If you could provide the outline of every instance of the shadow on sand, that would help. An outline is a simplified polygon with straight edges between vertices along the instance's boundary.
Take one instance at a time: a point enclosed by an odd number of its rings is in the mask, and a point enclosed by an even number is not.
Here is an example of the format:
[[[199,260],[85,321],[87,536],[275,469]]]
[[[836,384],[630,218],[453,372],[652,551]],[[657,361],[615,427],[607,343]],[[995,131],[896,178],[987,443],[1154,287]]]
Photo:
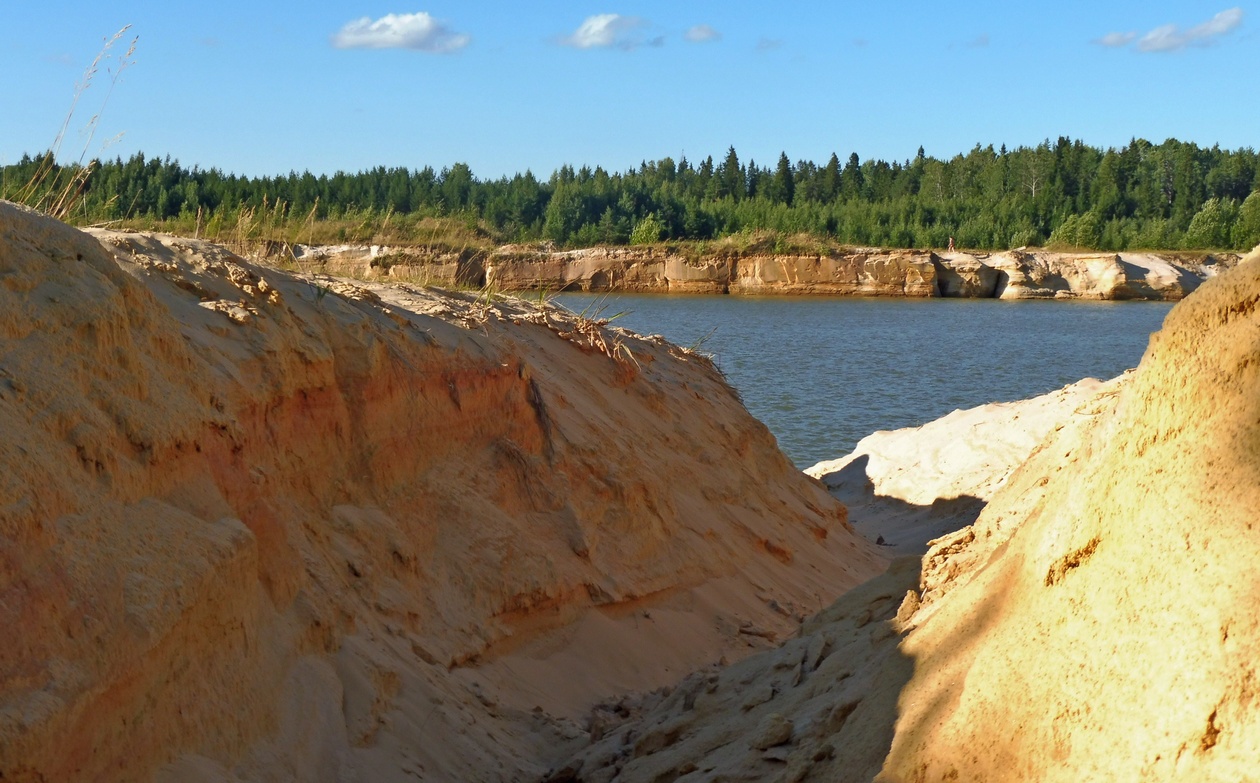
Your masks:
[[[919,602],[922,555],[931,539],[971,524],[985,504],[975,497],[954,498],[922,506],[875,494],[867,473],[868,458],[862,457],[826,479],[834,494],[849,505],[853,527],[883,545],[892,562],[881,575],[843,594],[830,606],[804,622],[797,638],[724,668],[695,673],[632,713],[592,734],[591,744],[557,766],[543,780],[553,783],[582,781],[785,780],[860,782],[875,780],[903,746],[905,736],[918,737],[952,708],[948,690],[934,687],[934,671],[925,672],[906,642]],[[948,640],[959,652],[934,650],[929,665],[936,671],[964,674],[970,662],[971,641],[995,616],[986,609],[973,625]],[[782,739],[765,739],[765,733],[777,723],[792,726]]]
[[[829,492],[848,507],[850,522],[861,535],[887,549],[890,556],[921,555],[927,551],[929,542],[973,523],[985,506],[985,500],[968,495],[938,499],[928,506],[916,505],[896,498],[877,494],[867,472],[870,456],[861,455],[840,470],[822,477]]]

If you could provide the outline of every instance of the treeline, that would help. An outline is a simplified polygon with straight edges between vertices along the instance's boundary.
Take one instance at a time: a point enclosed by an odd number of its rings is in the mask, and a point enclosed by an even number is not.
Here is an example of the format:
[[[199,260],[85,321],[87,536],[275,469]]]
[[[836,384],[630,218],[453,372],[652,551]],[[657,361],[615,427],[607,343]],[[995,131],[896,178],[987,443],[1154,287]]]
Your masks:
[[[271,177],[244,177],[137,154],[128,160],[92,161],[86,169],[56,167],[41,181],[74,183],[76,202],[70,217],[78,222],[145,221],[225,226],[262,212],[289,226],[384,215],[461,218],[501,243],[549,240],[564,246],[712,239],[764,229],[784,235],[806,234],[846,244],[904,247],[944,247],[952,235],[960,248],[995,249],[1046,244],[1097,249],[1247,249],[1260,243],[1260,161],[1255,151],[1210,149],[1172,139],[1157,145],[1138,138],[1119,149],[1099,149],[1064,137],[1029,148],[980,147],[945,161],[919,154],[903,162],[832,157],[822,165],[781,155],[773,167],[742,161],[732,147],[720,160],[659,159],[622,173],[564,166],[543,182],[530,173],[480,181],[462,162],[440,171],[380,167],[354,174],[317,175],[307,172]],[[48,160],[28,157],[0,170],[0,196],[30,196],[29,184]]]

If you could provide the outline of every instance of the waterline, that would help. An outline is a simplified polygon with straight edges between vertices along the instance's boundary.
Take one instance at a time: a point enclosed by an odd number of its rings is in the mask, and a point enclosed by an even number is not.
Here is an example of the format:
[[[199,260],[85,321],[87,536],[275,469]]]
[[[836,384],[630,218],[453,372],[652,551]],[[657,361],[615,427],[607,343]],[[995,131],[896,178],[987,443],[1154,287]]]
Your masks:
[[[659,334],[686,347],[713,333],[703,346],[741,395],[748,409],[771,429],[785,453],[801,468],[849,452],[860,438],[876,430],[916,426],[958,409],[1042,394],[1086,377],[1110,378],[1138,364],[1152,331],[1157,330],[1172,304],[1164,302],[1062,302],[937,299],[894,299],[560,294],[554,302],[577,312],[597,302],[606,316],[625,311],[615,324],[646,334]]]

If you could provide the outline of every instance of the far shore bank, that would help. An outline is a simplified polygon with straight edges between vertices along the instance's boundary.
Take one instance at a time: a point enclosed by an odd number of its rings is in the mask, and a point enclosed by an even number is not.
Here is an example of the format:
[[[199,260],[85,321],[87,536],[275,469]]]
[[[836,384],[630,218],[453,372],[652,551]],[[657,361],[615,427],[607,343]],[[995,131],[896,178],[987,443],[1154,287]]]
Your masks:
[[[1236,253],[1136,252],[1062,252],[1022,248],[1001,252],[906,250],[859,248],[822,254],[731,253],[696,256],[663,246],[607,247],[560,251],[508,245],[489,253],[435,252],[429,249],[372,245],[270,245],[255,249],[257,260],[359,279],[405,281],[436,285],[520,292],[563,291],[674,294],[856,296],[1088,300],[1181,300],[1207,279],[1240,263]]]

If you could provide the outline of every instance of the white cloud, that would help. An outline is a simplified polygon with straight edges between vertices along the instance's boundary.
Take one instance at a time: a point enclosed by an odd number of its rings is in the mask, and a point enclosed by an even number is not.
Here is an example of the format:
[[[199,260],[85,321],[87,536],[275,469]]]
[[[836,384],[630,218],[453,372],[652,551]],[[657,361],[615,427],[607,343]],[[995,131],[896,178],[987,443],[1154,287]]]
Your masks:
[[[1220,37],[1233,31],[1242,24],[1244,13],[1239,6],[1218,13],[1209,21],[1184,29],[1175,24],[1162,25],[1139,37],[1133,32],[1122,33],[1118,32],[1109,33],[1096,41],[1100,45],[1117,48],[1126,46],[1136,39],[1136,50],[1143,52],[1166,52],[1179,51],[1192,46],[1210,46]]]
[[[630,50],[644,43],[637,31],[646,25],[641,19],[613,14],[600,14],[587,18],[572,35],[559,39],[562,44],[581,49],[614,47]],[[648,42],[652,45],[659,45],[662,41],[658,38]]]
[[[1174,25],[1166,25],[1151,31],[1138,41],[1137,47],[1140,51],[1151,52],[1176,51],[1192,45],[1209,45],[1212,40],[1228,33],[1240,25],[1243,18],[1243,10],[1237,7],[1216,14],[1211,20],[1183,31]]]
[[[374,21],[366,16],[348,23],[332,37],[332,46],[343,49],[358,48],[382,49],[401,48],[437,53],[449,53],[462,48],[470,42],[470,36],[453,31],[427,13],[421,12],[412,14],[388,14]]]
[[[720,40],[722,36],[718,31],[709,25],[705,24],[699,24],[690,28],[685,32],[684,36],[687,41],[698,43],[709,42],[714,42]]]
[[[1156,28],[1145,35],[1138,41],[1137,48],[1141,51],[1149,52],[1172,51],[1184,48],[1187,43],[1185,36],[1176,25],[1170,24]]]
[[[1099,45],[1116,48],[1125,47],[1134,40],[1138,35],[1134,32],[1114,32],[1103,36],[1095,41]]]

